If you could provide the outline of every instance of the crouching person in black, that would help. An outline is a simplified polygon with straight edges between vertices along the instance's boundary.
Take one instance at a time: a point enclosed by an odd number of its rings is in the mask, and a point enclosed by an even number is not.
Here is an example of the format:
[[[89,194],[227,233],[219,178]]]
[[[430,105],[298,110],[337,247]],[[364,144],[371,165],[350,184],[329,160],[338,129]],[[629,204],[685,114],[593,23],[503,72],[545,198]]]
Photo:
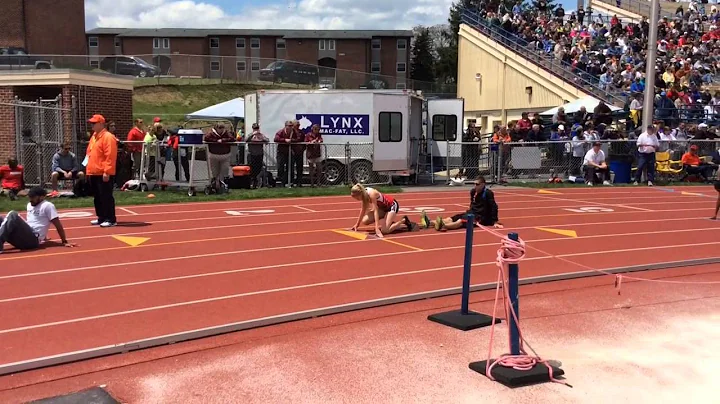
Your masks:
[[[475,186],[470,192],[470,209],[464,213],[445,218],[438,217],[433,223],[423,210],[421,220],[420,219],[421,227],[429,228],[432,224],[436,230],[441,231],[453,230],[467,227],[467,221],[466,217],[468,213],[472,213],[475,217],[475,226],[491,226],[498,229],[503,228],[502,224],[498,221],[498,206],[495,200],[493,192],[486,187],[485,179],[481,176],[475,182]]]

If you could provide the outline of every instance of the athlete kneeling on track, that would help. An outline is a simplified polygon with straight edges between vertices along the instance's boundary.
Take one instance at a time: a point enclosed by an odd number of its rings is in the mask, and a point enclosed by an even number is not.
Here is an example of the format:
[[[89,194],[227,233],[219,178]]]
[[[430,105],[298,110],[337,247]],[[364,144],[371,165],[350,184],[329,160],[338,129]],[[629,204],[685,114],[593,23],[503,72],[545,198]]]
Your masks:
[[[384,234],[390,234],[405,226],[408,231],[412,231],[413,225],[408,216],[403,216],[403,220],[399,222],[394,222],[399,210],[399,203],[392,197],[383,194],[373,188],[365,187],[360,184],[356,184],[351,189],[351,197],[362,202],[362,205],[358,219],[356,223],[351,230],[356,232],[360,225],[369,225],[374,223],[376,236],[382,238]]]
[[[466,215],[471,212],[475,217],[475,225],[490,226],[499,229],[504,227],[498,222],[498,206],[495,200],[493,192],[485,186],[485,181],[484,177],[479,177],[475,182],[475,186],[470,192],[470,209],[465,213],[446,218],[438,217],[433,223],[423,210],[420,223],[421,227],[428,228],[433,225],[437,231],[442,231],[453,230],[467,227]]]

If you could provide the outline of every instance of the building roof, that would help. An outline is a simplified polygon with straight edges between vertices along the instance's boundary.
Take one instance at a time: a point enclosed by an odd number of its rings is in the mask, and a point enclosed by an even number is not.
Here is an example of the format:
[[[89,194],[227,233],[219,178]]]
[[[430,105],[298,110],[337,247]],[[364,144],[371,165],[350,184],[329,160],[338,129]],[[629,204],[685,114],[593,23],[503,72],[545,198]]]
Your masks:
[[[273,29],[263,30],[241,29],[197,29],[175,28],[143,29],[119,28],[96,28],[87,31],[87,35],[114,35],[122,37],[173,37],[178,38],[183,37],[192,38],[218,36],[263,36],[282,37],[286,39],[371,39],[377,37],[412,37],[414,33],[410,30],[277,30]]]

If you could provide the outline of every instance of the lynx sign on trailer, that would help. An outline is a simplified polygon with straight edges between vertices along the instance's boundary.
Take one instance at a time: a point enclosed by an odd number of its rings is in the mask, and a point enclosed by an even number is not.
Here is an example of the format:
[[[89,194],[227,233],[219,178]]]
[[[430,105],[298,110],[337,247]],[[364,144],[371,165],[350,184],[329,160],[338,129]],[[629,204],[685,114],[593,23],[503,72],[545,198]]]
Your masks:
[[[363,182],[360,173],[381,172],[396,176],[412,175],[417,165],[421,140],[424,130],[423,108],[425,99],[407,90],[262,90],[245,95],[245,122],[246,128],[257,122],[264,133],[271,134],[284,127],[284,122],[297,119],[303,132],[308,133],[312,126],[317,124],[324,139],[323,158],[326,173],[337,168],[342,171],[349,163],[350,181]],[[456,139],[459,128],[456,123],[462,122],[463,101],[451,103],[445,100],[435,108],[435,100],[431,100],[433,113],[447,118],[437,118],[437,135],[443,139]],[[275,156],[268,156],[272,165]],[[446,129],[453,133],[445,135]]]

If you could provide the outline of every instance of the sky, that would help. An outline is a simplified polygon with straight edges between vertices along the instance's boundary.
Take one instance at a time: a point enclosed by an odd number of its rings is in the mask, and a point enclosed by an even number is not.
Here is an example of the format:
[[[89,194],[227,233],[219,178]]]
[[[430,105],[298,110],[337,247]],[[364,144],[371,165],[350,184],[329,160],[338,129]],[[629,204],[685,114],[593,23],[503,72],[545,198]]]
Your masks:
[[[322,29],[327,30],[360,29],[368,30],[409,29],[418,25],[446,24],[452,0],[293,0],[120,0],[86,0],[86,29],[101,27],[146,28],[218,28],[263,29]],[[576,0],[560,0],[566,10],[575,9]]]

